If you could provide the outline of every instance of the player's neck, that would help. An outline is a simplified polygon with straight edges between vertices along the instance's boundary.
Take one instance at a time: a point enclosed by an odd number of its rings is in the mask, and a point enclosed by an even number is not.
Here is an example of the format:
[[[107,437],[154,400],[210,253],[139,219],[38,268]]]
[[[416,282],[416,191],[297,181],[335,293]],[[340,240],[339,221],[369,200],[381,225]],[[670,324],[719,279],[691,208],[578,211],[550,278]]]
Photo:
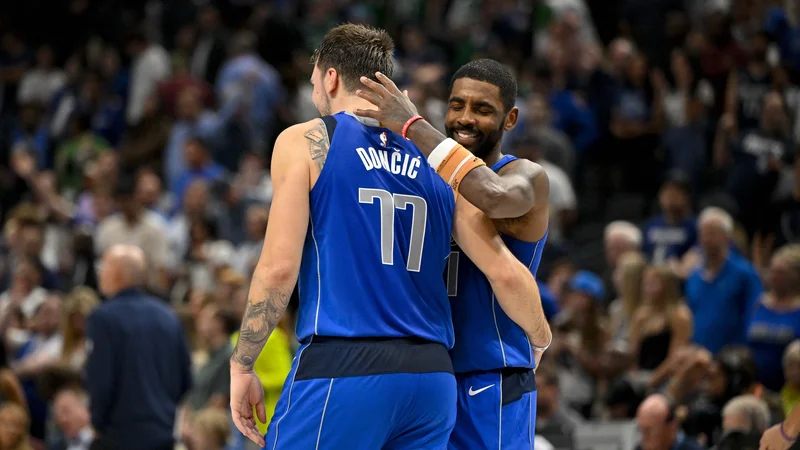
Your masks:
[[[376,108],[374,105],[365,100],[353,95],[348,95],[331,101],[331,114],[335,114],[343,111],[352,113],[359,109],[370,110],[375,110]]]
[[[490,167],[497,163],[504,156],[501,151],[499,145],[488,153],[485,158],[482,158],[486,164],[486,165]]]

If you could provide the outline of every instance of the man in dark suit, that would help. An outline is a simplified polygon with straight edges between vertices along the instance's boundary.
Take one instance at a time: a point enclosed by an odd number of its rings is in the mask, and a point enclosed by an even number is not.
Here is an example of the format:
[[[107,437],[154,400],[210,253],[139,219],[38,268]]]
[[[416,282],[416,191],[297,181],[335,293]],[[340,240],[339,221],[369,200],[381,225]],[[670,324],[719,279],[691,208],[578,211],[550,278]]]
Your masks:
[[[98,437],[91,449],[148,450],[172,450],[174,443],[173,432],[177,405],[191,386],[190,357],[187,345],[177,316],[165,303],[142,290],[148,274],[145,255],[140,248],[126,245],[115,245],[104,254],[99,280],[100,290],[109,299],[88,318],[87,329],[90,350],[86,370],[86,384],[90,400],[91,423]]]

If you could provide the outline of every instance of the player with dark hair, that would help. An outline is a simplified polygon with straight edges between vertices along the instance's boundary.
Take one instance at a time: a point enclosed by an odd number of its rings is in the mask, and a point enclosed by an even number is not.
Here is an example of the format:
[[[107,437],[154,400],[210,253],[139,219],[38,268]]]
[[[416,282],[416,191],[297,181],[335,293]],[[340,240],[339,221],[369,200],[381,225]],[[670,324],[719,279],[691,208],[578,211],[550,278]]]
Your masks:
[[[549,215],[549,181],[540,165],[501,153],[501,143],[504,132],[513,129],[517,122],[518,110],[514,105],[517,94],[517,83],[509,69],[497,61],[481,58],[466,64],[455,73],[450,84],[449,102],[445,122],[447,138],[418,116],[414,106],[386,76],[378,75],[380,84],[370,80],[361,80],[369,89],[359,91],[359,95],[379,107],[380,111],[363,110],[355,113],[378,120],[389,129],[402,131],[426,154],[431,165],[447,180],[454,180],[454,189],[492,218],[505,243],[517,259],[535,276],[547,236]],[[461,255],[461,249],[454,244],[446,277],[452,304],[456,344],[451,352],[458,385],[458,407],[457,420],[449,445],[450,449],[500,448],[505,449],[532,448],[535,430],[536,385],[533,371],[552,337],[539,299],[530,305],[525,320],[512,320],[498,304],[491,285],[470,260]]]
[[[410,142],[370,119],[357,118],[351,112],[370,105],[355,95],[361,77],[393,69],[393,44],[386,32],[361,25],[343,25],[328,31],[315,55],[313,102],[324,117],[287,128],[276,140],[272,166],[274,196],[263,248],[252,282],[238,342],[231,359],[231,409],[236,426],[255,442],[271,450],[354,449],[445,449],[456,418],[456,382],[448,352],[454,341],[450,304],[442,277],[448,260],[451,234],[489,281],[499,303],[516,321],[528,314],[527,303],[540,301],[536,284],[527,268],[510,253],[487,217],[466,201],[457,201],[453,190],[426,164],[423,154]],[[263,390],[252,366],[285,310],[297,281],[300,295],[297,335],[301,344],[264,440],[256,430],[253,407],[264,421]]]

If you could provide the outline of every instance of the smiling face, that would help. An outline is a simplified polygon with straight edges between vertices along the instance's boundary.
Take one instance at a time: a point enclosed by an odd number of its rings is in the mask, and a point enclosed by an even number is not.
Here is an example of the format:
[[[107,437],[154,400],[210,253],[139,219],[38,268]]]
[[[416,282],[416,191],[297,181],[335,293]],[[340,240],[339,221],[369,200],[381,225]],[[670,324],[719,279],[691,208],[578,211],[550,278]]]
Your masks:
[[[479,157],[485,159],[491,152],[500,150],[499,144],[502,139],[504,131],[511,130],[517,122],[518,110],[514,107],[506,114],[501,97],[500,88],[490,83],[467,78],[460,78],[453,83],[450,95],[448,108],[445,120],[445,126],[448,137],[453,139]]]

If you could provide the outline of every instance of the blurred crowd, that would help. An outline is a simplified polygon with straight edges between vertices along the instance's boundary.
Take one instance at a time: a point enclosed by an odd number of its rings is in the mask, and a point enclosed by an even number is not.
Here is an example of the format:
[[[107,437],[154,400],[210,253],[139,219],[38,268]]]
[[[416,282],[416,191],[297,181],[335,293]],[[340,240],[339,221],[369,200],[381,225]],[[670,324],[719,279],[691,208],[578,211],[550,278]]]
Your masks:
[[[538,277],[555,338],[538,371],[537,448],[579,449],[581,427],[601,421],[636,422],[643,450],[682,448],[751,448],[766,427],[780,421],[800,400],[800,159],[795,159],[800,130],[800,2],[791,0],[408,0],[403,2],[336,0],[76,0],[3,2],[0,12],[0,304],[0,450],[97,448],[96,438],[126,427],[134,438],[125,448],[141,449],[135,437],[166,431],[188,449],[241,449],[247,443],[229,423],[227,366],[267,223],[272,192],[269,167],[272,142],[283,127],[318,116],[311,101],[310,56],[327,29],[347,20],[386,28],[396,39],[397,80],[431,123],[443,130],[449,77],[461,64],[478,57],[492,57],[510,66],[518,76],[520,122],[503,140],[504,151],[539,162],[550,176],[551,226]],[[153,351],[159,337],[142,328],[138,347],[93,352],[114,320],[107,307],[126,291],[104,289],[99,263],[104,253],[122,244],[141,248],[148,259],[142,294],[159,298],[189,357],[170,360],[194,380],[164,400],[177,415],[153,422],[134,396],[118,401],[130,379],[86,366],[121,367],[141,375],[157,359],[124,360],[130,352]],[[297,345],[292,332],[295,300],[256,364],[271,413]]]

